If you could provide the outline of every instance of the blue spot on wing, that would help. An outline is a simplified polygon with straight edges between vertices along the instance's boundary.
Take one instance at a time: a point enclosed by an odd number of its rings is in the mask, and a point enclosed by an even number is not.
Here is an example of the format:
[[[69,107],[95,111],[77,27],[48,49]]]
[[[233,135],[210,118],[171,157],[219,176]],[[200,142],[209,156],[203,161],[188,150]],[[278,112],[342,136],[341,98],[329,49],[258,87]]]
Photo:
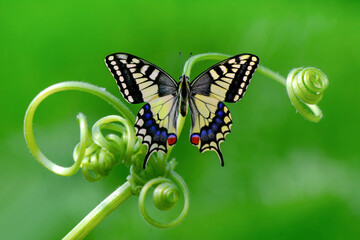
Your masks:
[[[206,130],[204,129],[203,128],[200,134],[201,141],[205,142],[208,141],[208,134]]]
[[[144,115],[145,119],[150,119],[151,118],[151,114],[149,113],[145,113]]]
[[[148,120],[145,125],[148,127],[151,127],[153,124],[153,120]]]
[[[168,131],[164,130],[161,132],[160,141],[162,142],[166,142],[167,138],[167,132]]]
[[[207,136],[207,133],[205,129],[203,129],[200,134],[201,139],[202,138]]]
[[[222,120],[219,118],[215,118],[214,123],[217,125],[221,125],[222,124]]]
[[[156,127],[154,126],[152,126],[149,131],[151,134],[155,134],[156,130]]]
[[[216,138],[215,137],[214,132],[210,129],[208,129],[207,132],[208,133],[207,137],[210,139]]]
[[[217,112],[217,114],[221,119],[224,115],[224,112],[220,110],[220,111]]]
[[[161,137],[167,137],[167,132],[165,130],[161,132]]]

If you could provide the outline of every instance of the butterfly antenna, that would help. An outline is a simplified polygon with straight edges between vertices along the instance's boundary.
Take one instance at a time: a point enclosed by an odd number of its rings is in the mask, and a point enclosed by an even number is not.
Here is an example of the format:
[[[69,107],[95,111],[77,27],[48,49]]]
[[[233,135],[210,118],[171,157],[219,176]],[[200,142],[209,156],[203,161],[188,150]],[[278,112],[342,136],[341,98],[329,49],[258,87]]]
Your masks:
[[[182,59],[182,55],[181,51],[179,52],[180,58],[180,62],[184,61]],[[181,79],[182,77],[182,73],[181,76],[178,78]],[[186,65],[186,64],[185,63],[185,65]]]

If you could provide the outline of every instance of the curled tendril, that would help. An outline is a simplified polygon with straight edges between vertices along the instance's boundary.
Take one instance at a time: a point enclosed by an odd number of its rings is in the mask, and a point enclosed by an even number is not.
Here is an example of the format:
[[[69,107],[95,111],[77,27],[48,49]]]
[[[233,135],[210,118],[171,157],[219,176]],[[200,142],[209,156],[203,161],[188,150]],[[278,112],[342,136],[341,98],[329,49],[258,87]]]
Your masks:
[[[292,103],[299,112],[307,119],[314,122],[318,122],[322,117],[322,113],[320,109],[316,104],[322,99],[323,93],[329,84],[328,79],[324,73],[318,69],[310,67],[306,68],[298,68],[294,69],[288,74],[286,82],[286,88],[290,99]]]
[[[25,115],[24,127],[25,137],[26,141],[31,152],[38,161],[49,170],[59,175],[66,176],[70,176],[76,173],[81,166],[84,176],[90,181],[94,181],[99,180],[102,176],[107,175],[114,165],[121,162],[127,165],[130,164],[131,159],[136,158],[138,154],[141,154],[141,145],[135,136],[135,132],[133,127],[127,119],[134,120],[134,117],[128,109],[116,98],[102,89],[90,84],[75,82],[63,82],[49,87],[38,94],[30,104]],[[68,90],[76,90],[88,92],[98,96],[104,99],[116,108],[119,112],[123,114],[126,118],[114,115],[102,118],[94,124],[90,133],[86,118],[81,112],[77,117],[80,125],[80,143],[75,147],[73,155],[74,159],[74,164],[69,167],[63,167],[56,164],[47,158],[40,150],[36,143],[34,136],[32,127],[34,114],[40,103],[53,93],[54,93]],[[104,137],[102,130],[113,131]]]
[[[179,175],[172,171],[171,172],[170,179],[161,177],[155,178],[149,181],[143,186],[139,196],[139,205],[140,211],[144,219],[149,223],[157,227],[162,228],[169,228],[175,226],[181,222],[187,214],[189,207],[189,191],[186,184],[183,180]],[[145,203],[146,195],[149,189],[154,186],[156,186],[153,195],[153,200],[156,207],[161,210],[168,210],[172,208],[176,205],[179,200],[179,187],[184,195],[184,205],[182,210],[178,216],[173,220],[167,223],[161,222],[149,216],[146,210]]]
[[[133,128],[127,120],[119,116],[113,115],[102,118],[96,122],[92,128],[92,134],[86,134],[87,138],[81,138],[80,143],[75,148],[73,156],[75,162],[81,161],[81,166],[83,174],[88,181],[96,181],[109,174],[113,167],[120,162],[126,165],[129,165],[132,157],[139,154],[140,145],[135,143],[136,136]],[[86,122],[86,118],[82,113],[78,117],[80,122]],[[111,133],[104,136],[102,130],[109,130],[117,134]]]
[[[177,202],[179,198],[179,191],[175,184],[165,182],[158,185],[155,189],[153,196],[153,200],[155,204],[156,207],[161,210],[168,210],[174,207]]]

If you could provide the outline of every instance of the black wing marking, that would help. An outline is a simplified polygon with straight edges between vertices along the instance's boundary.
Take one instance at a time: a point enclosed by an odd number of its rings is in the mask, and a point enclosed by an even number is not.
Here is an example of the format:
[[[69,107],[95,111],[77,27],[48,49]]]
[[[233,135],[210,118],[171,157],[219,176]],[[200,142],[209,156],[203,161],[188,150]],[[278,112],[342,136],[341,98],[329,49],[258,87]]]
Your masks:
[[[105,63],[114,77],[124,98],[130,103],[136,103],[149,102],[153,99],[171,94],[177,93],[178,83],[164,71],[160,68],[145,60],[130,54],[124,53],[115,53],[108,55],[105,59]]]
[[[190,90],[193,95],[197,94],[214,97],[220,101],[231,102],[237,102],[242,98],[247,88],[253,74],[259,63],[259,59],[257,56],[250,54],[241,54],[225,60],[211,67],[198,76],[190,85]]]

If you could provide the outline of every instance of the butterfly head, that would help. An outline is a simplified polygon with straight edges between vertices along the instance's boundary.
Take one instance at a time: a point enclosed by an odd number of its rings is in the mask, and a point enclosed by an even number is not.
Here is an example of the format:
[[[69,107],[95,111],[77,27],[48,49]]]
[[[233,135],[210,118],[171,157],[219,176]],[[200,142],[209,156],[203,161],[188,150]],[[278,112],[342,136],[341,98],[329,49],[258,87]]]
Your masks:
[[[179,85],[181,85],[181,84],[186,82],[189,83],[189,77],[185,75],[183,75],[179,77]]]

